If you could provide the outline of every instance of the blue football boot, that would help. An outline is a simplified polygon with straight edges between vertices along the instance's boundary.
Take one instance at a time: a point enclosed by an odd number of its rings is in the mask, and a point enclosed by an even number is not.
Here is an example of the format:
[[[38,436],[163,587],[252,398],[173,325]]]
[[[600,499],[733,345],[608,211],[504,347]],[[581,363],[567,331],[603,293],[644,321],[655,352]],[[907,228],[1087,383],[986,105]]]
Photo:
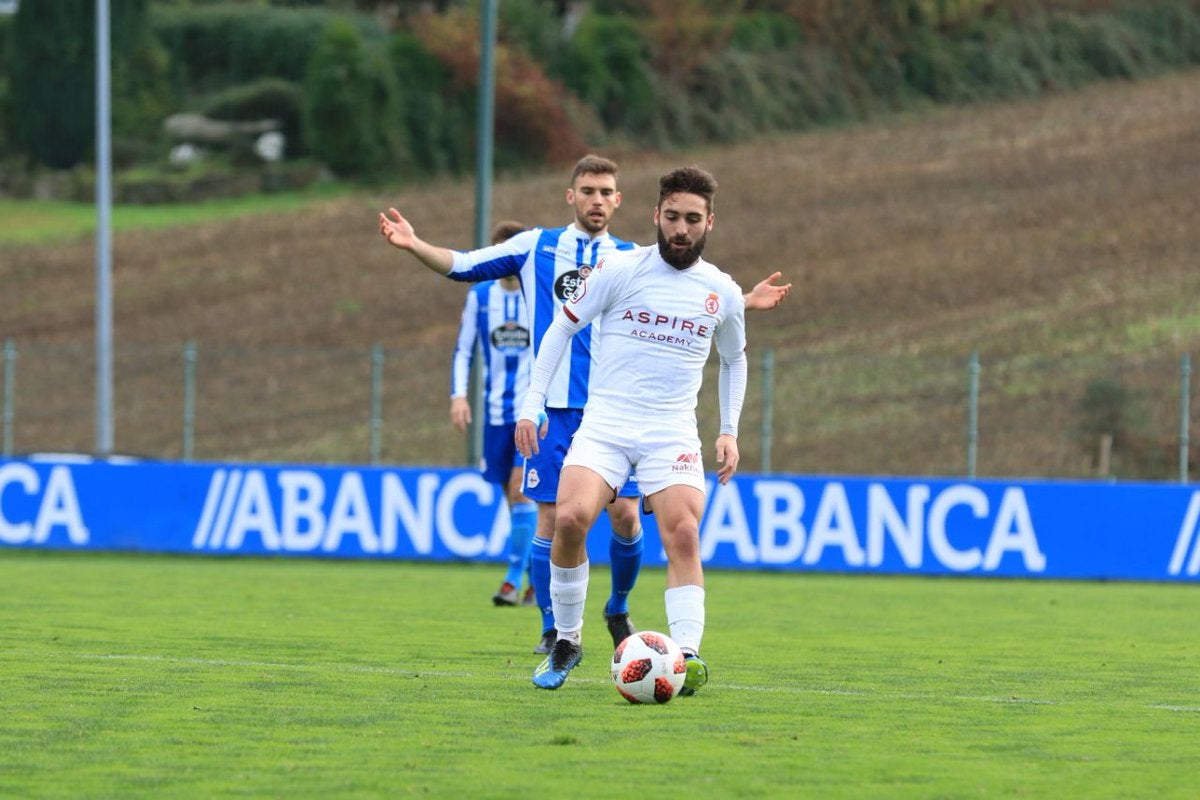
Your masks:
[[[571,670],[582,661],[582,647],[569,640],[559,638],[554,644],[548,656],[533,672],[532,679],[535,686],[539,688],[553,690],[562,686]]]

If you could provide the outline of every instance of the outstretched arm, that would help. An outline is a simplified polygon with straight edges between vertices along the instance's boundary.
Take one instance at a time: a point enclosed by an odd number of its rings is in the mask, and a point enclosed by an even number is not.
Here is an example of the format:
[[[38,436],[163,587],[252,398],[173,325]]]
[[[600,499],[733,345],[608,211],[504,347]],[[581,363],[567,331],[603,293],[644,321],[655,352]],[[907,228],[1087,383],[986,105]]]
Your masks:
[[[387,212],[380,212],[379,217],[380,234],[392,245],[400,249],[409,251],[430,269],[443,275],[449,274],[453,266],[453,254],[449,249],[431,245],[418,237],[411,223],[401,215],[397,209],[389,208]]]
[[[744,296],[746,310],[769,310],[777,307],[791,291],[791,283],[777,285],[773,283],[781,277],[781,272],[777,271],[755,285],[753,289]]]

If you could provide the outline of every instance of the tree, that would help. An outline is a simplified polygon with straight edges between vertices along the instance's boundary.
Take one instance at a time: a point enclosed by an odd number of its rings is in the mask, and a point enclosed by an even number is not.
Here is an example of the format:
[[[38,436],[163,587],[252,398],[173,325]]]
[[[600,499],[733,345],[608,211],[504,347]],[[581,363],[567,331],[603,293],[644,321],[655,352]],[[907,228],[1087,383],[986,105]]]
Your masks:
[[[397,90],[389,66],[379,54],[374,54],[365,47],[354,27],[347,22],[339,20],[330,24],[310,59],[305,80],[304,109],[306,140],[312,153],[339,175],[361,177],[379,176],[406,160],[408,151],[403,140],[397,104]]]
[[[58,169],[72,168],[92,154],[95,138],[95,51],[96,25],[94,0],[39,0],[21,3],[13,22],[10,90],[13,110],[13,130],[17,145],[41,164]],[[146,24],[147,0],[110,0],[111,69],[113,126],[115,135],[138,136],[152,135],[169,107],[165,53]]]
[[[94,4],[85,0],[38,0],[21,3],[13,23],[13,50],[11,84],[14,113],[13,125],[17,143],[37,161],[49,167],[63,169],[75,166],[89,154],[94,138],[95,96],[95,35]]]

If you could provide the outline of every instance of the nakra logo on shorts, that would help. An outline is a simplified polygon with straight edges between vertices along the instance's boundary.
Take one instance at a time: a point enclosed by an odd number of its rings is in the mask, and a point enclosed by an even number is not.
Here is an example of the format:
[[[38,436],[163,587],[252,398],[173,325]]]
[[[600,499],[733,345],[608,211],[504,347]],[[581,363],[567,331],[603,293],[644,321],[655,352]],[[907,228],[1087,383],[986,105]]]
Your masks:
[[[675,462],[672,466],[672,472],[702,472],[702,461],[700,453],[682,453],[677,457]]]

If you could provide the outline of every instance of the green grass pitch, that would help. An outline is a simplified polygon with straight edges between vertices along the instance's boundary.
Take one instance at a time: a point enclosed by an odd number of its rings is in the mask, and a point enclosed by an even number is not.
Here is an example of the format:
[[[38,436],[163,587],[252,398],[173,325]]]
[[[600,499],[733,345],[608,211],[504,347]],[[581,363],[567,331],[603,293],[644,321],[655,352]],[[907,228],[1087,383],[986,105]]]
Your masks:
[[[609,573],[594,569],[584,632],[585,659],[560,691],[544,692],[529,684],[539,624],[536,609],[491,607],[490,596],[503,572],[499,566],[0,551],[0,796],[26,798],[301,797],[666,797],[948,798],[963,797],[1195,798],[1200,794],[1200,596],[1195,585],[788,574],[709,571],[705,651],[713,680],[695,696],[660,707],[631,706],[618,696],[607,676],[611,649],[601,616]],[[631,601],[634,621],[643,629],[665,629],[662,571],[645,570]]]

